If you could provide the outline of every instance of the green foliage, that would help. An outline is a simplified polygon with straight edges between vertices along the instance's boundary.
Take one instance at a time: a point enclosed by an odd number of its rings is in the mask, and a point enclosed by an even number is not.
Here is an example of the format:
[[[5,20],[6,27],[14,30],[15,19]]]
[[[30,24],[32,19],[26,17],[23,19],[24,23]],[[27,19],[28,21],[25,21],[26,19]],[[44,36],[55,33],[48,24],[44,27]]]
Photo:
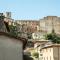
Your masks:
[[[54,33],[49,33],[51,34],[46,34],[45,37],[45,39],[52,41],[54,43],[60,43],[60,36],[58,36],[58,35]]]
[[[37,52],[35,52],[31,55],[34,56],[36,58],[40,57],[39,56],[39,53]]]
[[[17,31],[16,26],[11,25],[9,26],[10,30],[10,34],[14,36],[17,36]]]
[[[31,39],[32,37],[32,33],[27,32],[29,33],[27,33],[28,39]]]

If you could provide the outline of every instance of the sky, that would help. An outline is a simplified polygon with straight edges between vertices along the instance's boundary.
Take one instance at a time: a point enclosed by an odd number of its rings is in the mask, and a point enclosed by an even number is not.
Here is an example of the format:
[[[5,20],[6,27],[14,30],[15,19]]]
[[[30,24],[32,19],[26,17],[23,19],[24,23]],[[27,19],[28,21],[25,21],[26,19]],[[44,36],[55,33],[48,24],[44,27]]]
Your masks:
[[[24,19],[22,20],[26,19],[30,19],[35,20],[41,19],[46,16],[60,16],[60,0],[0,0],[0,13],[3,12],[3,13],[6,12],[11,12],[12,14],[12,18],[16,20],[19,20]]]

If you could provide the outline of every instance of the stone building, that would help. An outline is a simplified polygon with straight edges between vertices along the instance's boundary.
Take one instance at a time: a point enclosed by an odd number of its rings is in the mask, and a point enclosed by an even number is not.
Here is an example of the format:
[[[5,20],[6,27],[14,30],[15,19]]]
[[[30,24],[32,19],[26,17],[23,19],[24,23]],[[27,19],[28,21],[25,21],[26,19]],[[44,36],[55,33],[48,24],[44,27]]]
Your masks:
[[[3,13],[5,17],[10,18],[11,18],[11,12],[7,12]]]
[[[42,55],[41,56],[41,60],[60,60],[60,44],[51,44],[53,45],[48,45],[42,48],[41,48],[40,52]]]
[[[31,20],[16,20],[15,22],[21,25],[24,31],[27,32],[35,32],[39,30],[39,21]]]
[[[60,17],[54,16],[46,16],[48,17],[44,17],[43,19],[40,19],[40,30],[48,31],[47,32],[47,33],[51,33],[54,28],[55,33],[60,34]]]
[[[60,17],[54,16],[48,16],[46,17],[42,18],[44,19],[36,20],[17,20],[14,22],[20,25],[18,26],[17,27],[20,32],[29,33],[30,33],[30,36],[32,33],[36,33],[37,31],[37,34],[41,33],[46,34],[47,33],[51,33],[53,29],[55,32],[55,33],[60,34]]]
[[[11,12],[6,12],[4,13],[3,13],[5,17],[4,20],[6,22],[8,22],[8,25],[14,25],[14,19],[11,18]]]
[[[5,23],[8,23],[8,25],[12,25],[17,27],[17,30],[18,32],[25,33],[21,35],[24,35],[25,34],[26,35],[28,33],[29,36],[32,36],[32,33],[35,33],[39,35],[42,33],[42,34],[51,33],[53,29],[55,31],[55,33],[60,34],[60,17],[57,17],[57,16],[47,16],[47,17],[45,17],[43,19],[40,19],[40,20],[16,20],[14,21],[14,19],[11,18],[11,12],[1,13],[0,16],[2,15],[4,16],[4,19],[3,20],[5,21]],[[0,19],[0,21],[3,21]],[[0,25],[1,25],[2,23]],[[39,33],[41,33],[39,34]],[[4,30],[4,29],[3,30]],[[37,32],[37,33],[36,32]],[[27,37],[27,36],[26,36]],[[29,38],[30,38],[30,37]]]
[[[17,28],[21,35],[21,36],[24,35],[29,39],[33,38],[32,37],[32,33],[34,32],[37,32],[39,29],[39,21],[31,20],[16,20],[15,23],[17,24]],[[19,26],[18,27],[18,25],[19,25]]]

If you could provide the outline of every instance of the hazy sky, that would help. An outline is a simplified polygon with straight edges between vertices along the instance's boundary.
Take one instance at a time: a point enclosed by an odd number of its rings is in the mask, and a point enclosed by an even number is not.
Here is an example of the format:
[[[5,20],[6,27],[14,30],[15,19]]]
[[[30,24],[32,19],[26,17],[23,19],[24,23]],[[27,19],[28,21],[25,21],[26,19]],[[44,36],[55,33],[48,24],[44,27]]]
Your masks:
[[[0,12],[4,12],[9,11],[7,12],[12,12],[12,18],[17,19],[39,19],[45,17],[43,16],[52,15],[56,16],[54,15],[59,16],[60,16],[60,0],[0,0]]]

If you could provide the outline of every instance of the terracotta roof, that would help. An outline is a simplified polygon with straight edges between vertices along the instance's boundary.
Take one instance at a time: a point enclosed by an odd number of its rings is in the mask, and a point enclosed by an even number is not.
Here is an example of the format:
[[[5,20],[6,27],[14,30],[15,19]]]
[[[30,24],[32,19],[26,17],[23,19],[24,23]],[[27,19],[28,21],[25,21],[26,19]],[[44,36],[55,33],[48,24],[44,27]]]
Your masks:
[[[18,37],[11,35],[8,33],[7,33],[0,31],[0,35],[9,36],[7,37],[13,38],[18,40],[16,41],[22,41],[23,43],[23,49],[24,49],[27,43],[27,39],[23,37]]]

